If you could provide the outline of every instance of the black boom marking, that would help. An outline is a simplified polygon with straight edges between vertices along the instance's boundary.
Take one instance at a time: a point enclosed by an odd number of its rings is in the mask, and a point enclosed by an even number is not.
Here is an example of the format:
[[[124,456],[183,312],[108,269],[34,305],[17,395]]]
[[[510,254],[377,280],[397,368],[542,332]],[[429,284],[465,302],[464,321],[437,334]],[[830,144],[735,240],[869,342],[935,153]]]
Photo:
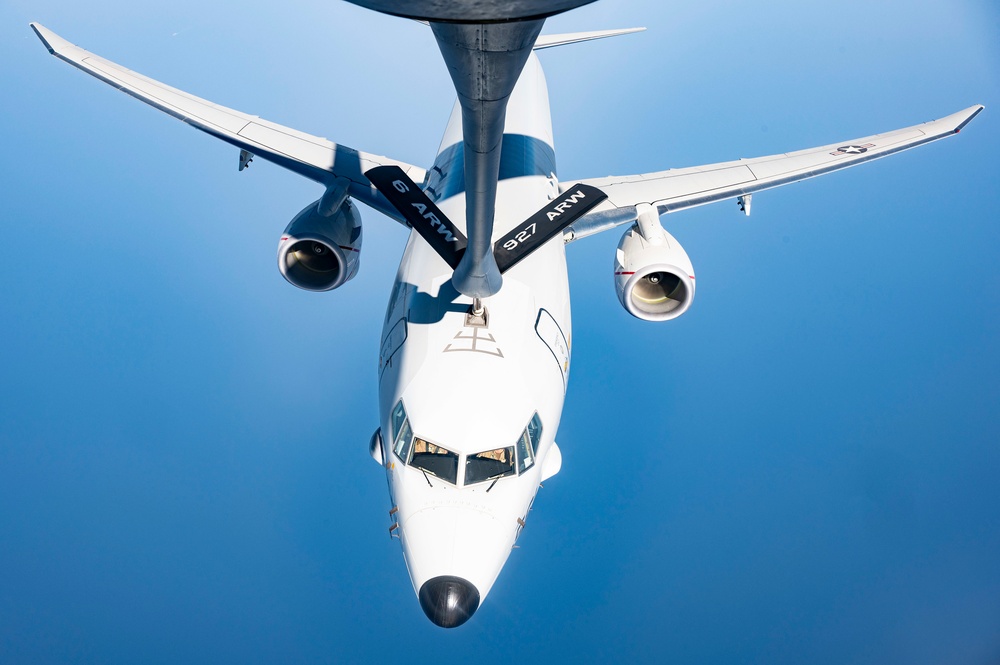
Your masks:
[[[501,273],[506,271],[525,258],[580,217],[607,198],[605,193],[594,187],[582,184],[577,184],[565,190],[564,194],[542,208],[494,244],[494,254]]]
[[[405,173],[400,167],[391,165],[372,168],[364,173],[372,183],[401,214],[408,223],[421,235],[452,269],[456,269],[467,247],[467,238]],[[608,197],[603,191],[588,185],[576,184],[523,222],[494,244],[494,255],[501,273],[507,271]]]
[[[428,243],[452,269],[456,269],[467,246],[467,240],[465,236],[406,174],[399,166],[391,165],[376,167],[367,171],[365,175],[372,183],[401,214],[404,218]]]

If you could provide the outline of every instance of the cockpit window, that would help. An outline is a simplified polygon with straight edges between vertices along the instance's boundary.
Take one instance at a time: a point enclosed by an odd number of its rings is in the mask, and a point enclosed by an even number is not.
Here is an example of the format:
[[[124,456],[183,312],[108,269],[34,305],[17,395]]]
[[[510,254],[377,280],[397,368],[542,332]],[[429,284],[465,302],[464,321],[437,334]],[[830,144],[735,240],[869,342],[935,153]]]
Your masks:
[[[535,455],[541,436],[542,426],[537,413],[535,413],[519,439],[517,445],[518,459],[517,457],[518,473],[523,473],[534,465],[535,461]]]
[[[505,447],[466,456],[465,484],[468,485],[507,476],[514,475],[514,446]]]
[[[391,420],[392,434],[394,439],[398,436],[401,426],[406,419],[406,413],[402,401],[399,401],[392,410],[390,420]]]
[[[391,422],[393,430],[395,436],[393,446],[394,453],[402,460],[405,465],[408,461],[413,444],[413,435],[401,400],[394,408],[391,415]]]
[[[536,412],[514,445],[463,456],[465,464],[464,485],[471,485],[523,473],[534,465],[543,426]],[[408,465],[455,485],[458,481],[459,455],[438,445],[414,436],[403,404],[400,400],[389,415],[393,436],[393,451],[403,464]]]
[[[419,438],[415,438],[411,457],[409,461],[410,465],[453,484],[457,484],[458,460],[457,454],[442,447]]]

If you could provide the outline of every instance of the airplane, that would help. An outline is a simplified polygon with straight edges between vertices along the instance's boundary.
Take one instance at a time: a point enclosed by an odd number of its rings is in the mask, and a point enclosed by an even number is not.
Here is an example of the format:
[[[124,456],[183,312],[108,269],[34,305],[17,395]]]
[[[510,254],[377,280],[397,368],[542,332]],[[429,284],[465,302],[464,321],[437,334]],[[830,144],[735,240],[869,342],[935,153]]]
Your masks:
[[[351,148],[206,101],[143,76],[71,44],[39,24],[30,25],[51,54],[126,93],[238,148],[240,171],[260,157],[323,185],[323,195],[298,212],[278,239],[278,270],[291,285],[310,291],[331,291],[350,281],[359,270],[363,231],[356,200],[406,227],[410,232],[388,301],[379,351],[379,425],[369,443],[369,453],[384,469],[389,489],[389,534],[398,539],[419,605],[433,624],[450,629],[466,623],[481,606],[515,546],[540,485],[561,469],[562,453],[556,441],[570,369],[572,338],[566,247],[577,239],[625,226],[613,261],[615,292],[625,310],[643,321],[671,321],[689,310],[695,294],[695,275],[690,257],[661,223],[660,216],[719,201],[734,201],[747,216],[755,193],[840,170],[958,134],[984,107],[978,104],[940,119],[888,132],[790,153],[642,174],[559,181],[556,172],[547,85],[537,50],[632,33],[634,29],[541,36],[544,18],[586,3],[579,0],[520,0],[513,2],[351,0],[362,7],[428,23],[459,93],[436,156],[426,168]]]

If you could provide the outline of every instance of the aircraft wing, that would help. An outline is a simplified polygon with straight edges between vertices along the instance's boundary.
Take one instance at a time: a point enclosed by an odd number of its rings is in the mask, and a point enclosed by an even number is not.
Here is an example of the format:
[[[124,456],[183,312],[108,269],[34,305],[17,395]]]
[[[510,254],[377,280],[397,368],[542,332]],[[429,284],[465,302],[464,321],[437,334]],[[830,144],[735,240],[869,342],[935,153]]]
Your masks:
[[[53,55],[120,90],[207,133],[217,137],[239,148],[327,186],[342,178],[348,179],[351,196],[402,222],[400,215],[370,183],[364,172],[378,166],[394,165],[402,168],[414,182],[424,182],[426,173],[424,169],[384,157],[359,151],[216,104],[153,80],[93,54],[63,39],[40,24],[32,23],[31,27]],[[241,155],[240,169],[246,165]]]
[[[784,154],[629,176],[616,176],[572,181],[594,186],[607,194],[608,199],[567,230],[567,238],[573,240],[633,221],[635,217],[635,206],[642,204],[654,205],[660,215],[722,200],[742,197],[741,206],[749,214],[749,194],[814,177],[884,157],[959,133],[985,107],[976,105],[943,118],[895,131]]]

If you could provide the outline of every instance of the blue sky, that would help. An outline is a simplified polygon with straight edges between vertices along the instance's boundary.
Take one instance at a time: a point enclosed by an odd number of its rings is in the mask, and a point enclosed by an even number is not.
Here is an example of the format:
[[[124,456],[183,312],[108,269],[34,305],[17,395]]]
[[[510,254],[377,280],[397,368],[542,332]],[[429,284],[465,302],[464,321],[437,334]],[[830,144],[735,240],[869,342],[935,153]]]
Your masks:
[[[664,218],[695,264],[700,289],[692,309],[678,321],[650,325],[627,316],[613,294],[611,267],[617,232],[581,241],[569,249],[575,322],[573,372],[559,440],[564,469],[541,490],[527,527],[489,599],[467,626],[447,633],[426,621],[409,584],[398,544],[388,538],[386,481],[365,450],[377,420],[376,371],[379,325],[405,236],[401,228],[365,208],[365,246],[359,278],[329,295],[300,292],[281,280],[273,258],[280,231],[305,204],[319,196],[315,185],[262,162],[238,174],[236,150],[129,99],[47,55],[26,24],[34,19],[90,50],[197,95],[359,148],[429,164],[452,103],[450,82],[427,29],[338,2],[141,4],[11,0],[0,6],[3,249],[0,268],[0,662],[399,662],[996,663],[1000,658],[1000,283],[995,254],[1000,241],[1000,9],[988,0],[846,1],[827,8],[792,2],[599,3],[548,21],[547,32],[646,25],[646,34],[545,51],[561,179],[647,171],[788,151],[911,125],[982,102],[988,108],[960,136],[856,169],[757,195],[749,220],[725,202]]]

